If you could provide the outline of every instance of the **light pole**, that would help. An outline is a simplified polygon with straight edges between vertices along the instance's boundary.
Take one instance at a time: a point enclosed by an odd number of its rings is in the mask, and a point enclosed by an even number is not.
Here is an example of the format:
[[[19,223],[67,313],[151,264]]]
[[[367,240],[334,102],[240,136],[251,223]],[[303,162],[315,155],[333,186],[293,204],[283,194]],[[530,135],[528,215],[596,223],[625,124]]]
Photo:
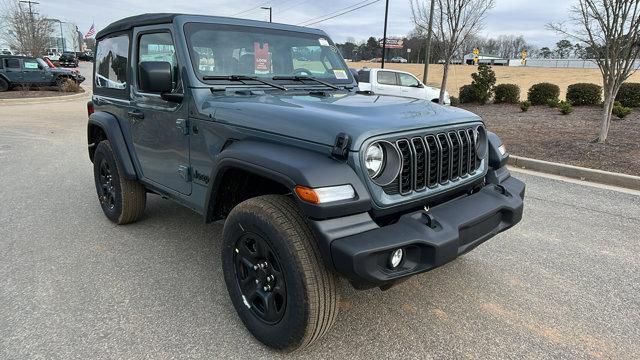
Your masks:
[[[268,10],[269,10],[269,21],[271,24],[272,20],[272,7],[270,6],[266,7],[261,7],[261,9]]]
[[[428,25],[427,34],[427,40],[425,52],[425,59],[423,75],[423,83],[427,85],[428,71],[429,61],[430,57],[431,43],[432,31],[433,17],[435,0],[431,0]]]
[[[389,0],[386,0],[385,15],[384,25],[383,44],[382,55],[381,64],[381,68],[383,68],[384,70],[386,51],[387,30],[388,9],[389,4]]]

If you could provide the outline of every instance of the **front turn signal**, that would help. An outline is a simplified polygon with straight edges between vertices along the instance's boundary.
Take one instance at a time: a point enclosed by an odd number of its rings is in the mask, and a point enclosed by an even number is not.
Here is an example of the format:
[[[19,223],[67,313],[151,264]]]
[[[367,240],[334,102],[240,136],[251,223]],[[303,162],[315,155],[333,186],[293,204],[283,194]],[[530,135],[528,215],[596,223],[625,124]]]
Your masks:
[[[343,185],[326,187],[316,188],[311,188],[299,185],[294,188],[296,193],[301,200],[314,204],[320,204],[344,200],[355,199],[355,191],[351,185]]]

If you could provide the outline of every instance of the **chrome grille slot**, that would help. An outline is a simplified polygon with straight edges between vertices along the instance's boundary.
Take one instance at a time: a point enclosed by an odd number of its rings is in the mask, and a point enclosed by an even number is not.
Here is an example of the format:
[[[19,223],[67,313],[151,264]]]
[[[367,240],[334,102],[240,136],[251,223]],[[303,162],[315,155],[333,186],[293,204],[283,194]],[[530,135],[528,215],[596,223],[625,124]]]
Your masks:
[[[414,156],[414,163],[415,165],[413,169],[414,173],[414,190],[418,191],[423,190],[426,186],[426,178],[427,174],[426,172],[427,162],[426,151],[424,143],[422,139],[418,137],[411,139],[411,143]]]
[[[406,194],[412,191],[413,163],[411,147],[408,140],[402,139],[395,142],[400,152],[402,160],[402,164],[400,173],[399,190],[400,194]]]
[[[459,128],[444,132],[439,132],[425,135],[421,137],[411,137],[396,139],[395,146],[399,153],[402,161],[399,175],[394,181],[383,187],[383,191],[389,195],[406,195],[427,189],[433,189],[447,185],[451,182],[463,182],[474,175],[481,163],[476,157],[475,131],[475,127]]]
[[[435,136],[429,135],[425,137],[426,146],[429,153],[428,172],[427,182],[429,187],[433,187],[437,185],[439,175],[438,174],[438,170],[439,148],[436,141]]]
[[[470,153],[469,160],[470,158],[469,167],[469,173],[471,174],[475,172],[476,168],[476,147],[475,134],[473,129],[467,129],[467,134],[469,138],[470,142]]]
[[[470,144],[469,140],[468,135],[464,130],[459,130],[458,133],[461,143],[461,172],[460,176],[464,176],[469,174],[469,168],[470,148]]]
[[[448,132],[448,136],[451,146],[451,172],[450,179],[453,180],[457,179],[460,175],[460,153],[461,151],[460,146],[460,142],[456,132]]]
[[[437,142],[440,148],[440,155],[439,159],[440,169],[439,168],[440,173],[439,182],[443,184],[449,181],[449,177],[451,172],[451,145],[446,134],[442,133],[437,134]]]

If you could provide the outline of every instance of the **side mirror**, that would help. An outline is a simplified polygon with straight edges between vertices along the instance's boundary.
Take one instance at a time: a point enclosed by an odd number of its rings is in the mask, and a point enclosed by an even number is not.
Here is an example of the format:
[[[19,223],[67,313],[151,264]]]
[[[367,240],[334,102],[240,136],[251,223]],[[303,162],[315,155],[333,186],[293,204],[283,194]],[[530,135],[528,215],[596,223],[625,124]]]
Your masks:
[[[349,70],[351,73],[357,84],[358,82],[359,84],[359,79],[358,70],[357,70],[353,68],[349,68]]]
[[[142,92],[159,94],[171,92],[173,85],[172,81],[171,66],[170,62],[146,61],[139,64],[139,87]]]

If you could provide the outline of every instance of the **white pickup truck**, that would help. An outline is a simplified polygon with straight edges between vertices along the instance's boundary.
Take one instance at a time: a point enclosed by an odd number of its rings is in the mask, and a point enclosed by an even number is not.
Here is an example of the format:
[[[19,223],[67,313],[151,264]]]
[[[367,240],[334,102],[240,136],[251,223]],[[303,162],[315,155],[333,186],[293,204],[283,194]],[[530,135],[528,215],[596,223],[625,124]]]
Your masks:
[[[371,68],[364,68],[357,71],[359,86],[360,91],[371,91],[372,93],[384,95],[391,95],[423,99],[438,103],[440,93],[440,89],[428,86],[424,84],[413,75],[411,73],[395,70]],[[450,95],[445,91],[444,105],[450,105]]]

